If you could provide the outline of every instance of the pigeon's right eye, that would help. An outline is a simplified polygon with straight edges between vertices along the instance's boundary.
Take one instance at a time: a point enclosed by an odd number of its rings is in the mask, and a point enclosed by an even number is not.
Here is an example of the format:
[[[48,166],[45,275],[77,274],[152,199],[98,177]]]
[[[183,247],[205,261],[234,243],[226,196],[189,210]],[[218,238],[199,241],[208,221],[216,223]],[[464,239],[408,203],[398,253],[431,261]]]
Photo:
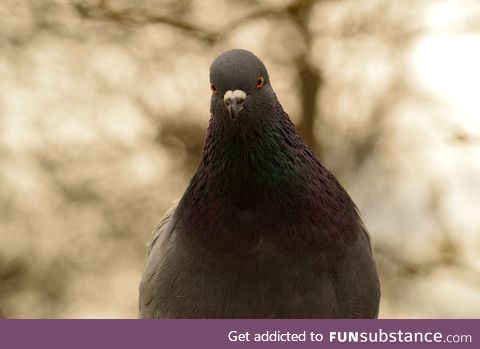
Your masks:
[[[214,94],[217,94],[218,90],[217,92],[217,89],[214,84],[211,83],[210,86],[211,89]]]

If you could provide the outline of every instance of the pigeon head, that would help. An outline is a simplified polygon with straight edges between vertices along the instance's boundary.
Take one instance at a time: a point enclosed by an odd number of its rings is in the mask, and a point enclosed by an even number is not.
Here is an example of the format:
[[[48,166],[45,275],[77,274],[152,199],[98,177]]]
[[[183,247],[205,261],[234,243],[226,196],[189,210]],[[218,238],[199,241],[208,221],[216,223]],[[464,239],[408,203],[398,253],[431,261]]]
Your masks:
[[[210,78],[212,94],[211,105],[212,114],[222,118],[227,118],[227,120],[234,121],[238,118],[259,116],[259,112],[265,113],[266,109],[273,108],[275,97],[271,87],[267,70],[263,63],[252,53],[246,50],[238,49],[234,49],[225,52],[215,59],[210,68]]]
[[[199,175],[213,177],[218,175],[218,181],[223,182],[230,192],[235,192],[231,196],[237,201],[256,201],[258,193],[262,190],[291,182],[291,178],[298,173],[295,163],[297,159],[296,151],[301,152],[306,146],[279,102],[271,85],[268,71],[260,59],[251,52],[241,49],[233,49],[223,53],[214,60],[210,68],[211,98],[211,116],[204,149],[202,164],[199,170]],[[253,191],[255,195],[249,195]]]

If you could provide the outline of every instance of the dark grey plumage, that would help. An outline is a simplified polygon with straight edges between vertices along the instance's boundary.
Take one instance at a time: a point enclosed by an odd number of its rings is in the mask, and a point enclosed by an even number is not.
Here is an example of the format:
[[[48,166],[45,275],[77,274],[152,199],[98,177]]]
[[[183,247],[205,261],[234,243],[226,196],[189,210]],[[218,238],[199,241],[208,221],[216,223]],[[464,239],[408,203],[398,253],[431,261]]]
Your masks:
[[[231,50],[220,55],[211,66],[210,75],[212,83],[211,116],[202,161],[180,202],[169,210],[155,229],[140,286],[140,318],[372,318],[377,316],[380,296],[378,276],[369,238],[353,202],[335,178],[318,160],[305,144],[282,108],[273,91],[266,68],[256,56],[246,50]]]

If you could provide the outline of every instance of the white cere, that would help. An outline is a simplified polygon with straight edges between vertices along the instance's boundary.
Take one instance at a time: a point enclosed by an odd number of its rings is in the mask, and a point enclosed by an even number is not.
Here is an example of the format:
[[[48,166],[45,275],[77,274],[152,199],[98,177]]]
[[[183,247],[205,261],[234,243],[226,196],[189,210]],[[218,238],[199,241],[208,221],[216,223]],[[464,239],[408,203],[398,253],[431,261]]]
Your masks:
[[[246,99],[246,94],[244,91],[240,90],[236,90],[232,92],[233,91],[229,90],[224,94],[224,101],[227,101],[227,99],[231,99],[244,100]]]

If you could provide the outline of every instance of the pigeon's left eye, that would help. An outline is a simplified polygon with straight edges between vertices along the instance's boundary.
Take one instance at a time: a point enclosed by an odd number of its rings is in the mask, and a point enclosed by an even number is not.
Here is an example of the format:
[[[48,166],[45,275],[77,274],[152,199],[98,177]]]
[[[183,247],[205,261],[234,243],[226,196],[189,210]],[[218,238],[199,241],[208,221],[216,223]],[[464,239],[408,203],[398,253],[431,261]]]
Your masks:
[[[257,80],[256,85],[257,89],[259,89],[263,87],[264,85],[265,80],[263,76],[259,76]]]
[[[210,86],[211,89],[214,94],[217,94],[218,90],[217,92],[217,89],[214,84],[211,83]]]

